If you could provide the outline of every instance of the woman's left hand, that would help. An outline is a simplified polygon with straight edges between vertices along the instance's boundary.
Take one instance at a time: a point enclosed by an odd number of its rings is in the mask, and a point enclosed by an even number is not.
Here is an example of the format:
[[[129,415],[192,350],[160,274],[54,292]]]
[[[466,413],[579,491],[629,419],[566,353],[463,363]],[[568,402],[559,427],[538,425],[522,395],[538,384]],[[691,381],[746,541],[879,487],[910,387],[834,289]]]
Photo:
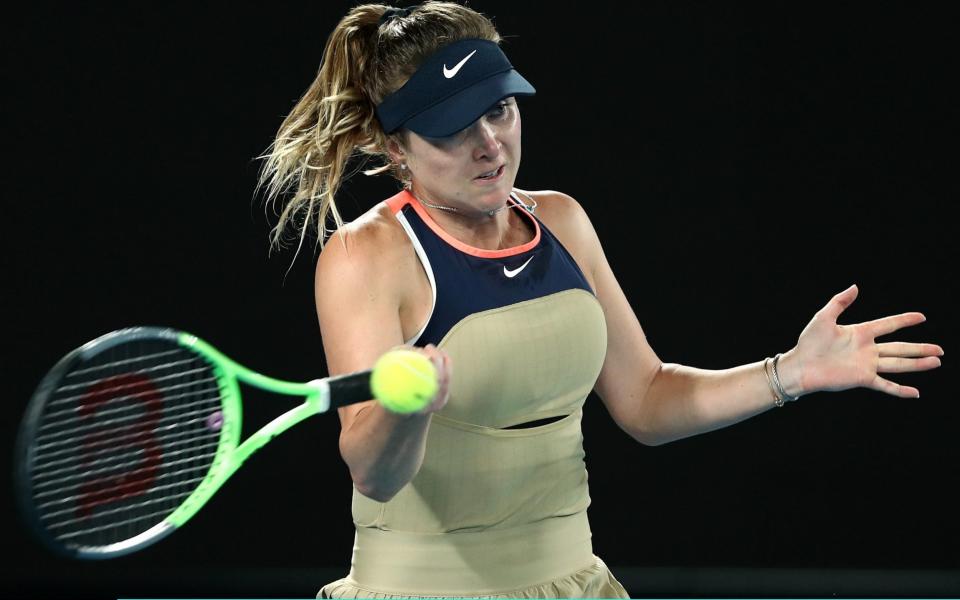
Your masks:
[[[858,296],[858,288],[854,285],[833,297],[813,318],[800,335],[797,346],[781,358],[778,368],[784,379],[796,383],[801,395],[819,391],[839,391],[856,387],[865,387],[900,397],[919,397],[919,390],[913,387],[898,384],[882,377],[879,373],[899,373],[929,370],[940,366],[943,349],[936,344],[897,342],[876,343],[874,339],[923,322],[926,316],[918,312],[909,312],[851,325],[838,325],[837,318]]]

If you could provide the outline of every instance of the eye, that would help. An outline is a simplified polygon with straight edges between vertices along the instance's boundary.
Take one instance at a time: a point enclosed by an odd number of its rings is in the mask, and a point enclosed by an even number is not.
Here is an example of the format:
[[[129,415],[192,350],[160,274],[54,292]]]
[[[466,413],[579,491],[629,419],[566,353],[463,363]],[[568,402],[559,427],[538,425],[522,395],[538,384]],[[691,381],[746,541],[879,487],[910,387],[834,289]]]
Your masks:
[[[510,103],[506,101],[501,101],[487,112],[488,117],[492,119],[499,119],[505,117],[508,113]]]
[[[448,147],[456,144],[464,134],[464,130],[447,136],[441,137],[434,137],[422,135],[420,136],[431,145],[438,148]]]

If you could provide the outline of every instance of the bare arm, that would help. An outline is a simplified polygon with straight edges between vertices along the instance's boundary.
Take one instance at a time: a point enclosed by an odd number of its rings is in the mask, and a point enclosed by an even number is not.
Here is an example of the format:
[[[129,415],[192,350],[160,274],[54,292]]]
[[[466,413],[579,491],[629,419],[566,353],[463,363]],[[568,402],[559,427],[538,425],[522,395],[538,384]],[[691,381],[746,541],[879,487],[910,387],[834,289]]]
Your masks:
[[[664,364],[645,392],[643,411],[639,413],[635,427],[638,439],[648,445],[658,445],[715,430],[740,422],[775,407],[774,396],[765,376],[763,361],[723,370],[708,370],[670,363]],[[793,355],[787,352],[780,360],[778,369],[785,391],[792,396],[799,395],[799,390],[794,382],[785,378],[786,373],[794,373],[790,365]]]
[[[671,363],[662,363],[650,347],[634,314],[603,254],[595,272],[598,297],[604,307],[608,325],[608,353],[595,389],[620,427],[642,444],[654,446],[729,426],[774,407],[774,398],[765,374],[763,361],[723,370],[707,370]],[[781,357],[778,368],[785,391],[793,397],[801,393],[795,380],[794,354],[791,350]]]
[[[388,250],[389,236],[382,226],[368,224],[362,229],[349,226],[346,251],[338,233],[333,235],[318,260],[316,272],[316,303],[326,359],[330,376],[370,368],[383,353],[403,343],[399,312],[400,295],[395,274],[395,251]],[[442,407],[448,397],[449,358],[431,345],[422,351],[432,359],[440,375],[440,388],[433,402],[424,411],[410,415],[398,415],[386,410],[376,401],[363,402],[340,408],[341,429],[339,447],[357,490],[364,495],[381,502],[389,500],[417,474],[422,463],[431,414]]]
[[[594,278],[598,298],[605,311],[608,334],[607,355],[595,388],[617,424],[642,444],[657,445],[726,427],[775,407],[774,396],[762,361],[722,370],[708,370],[661,362],[650,347],[636,317],[612,271],[590,221],[580,205],[571,198],[560,196],[567,206],[567,225]],[[798,338],[798,344],[781,356],[777,369],[785,393],[793,397],[817,391],[838,391],[855,387],[866,387],[901,397],[918,396],[916,388],[900,385],[883,378],[878,374],[917,371],[938,368],[943,350],[937,344],[876,343],[874,338],[923,321],[922,313],[905,313],[854,325],[837,325],[837,317],[856,299],[857,289],[853,286],[833,297],[813,318]]]
[[[638,441],[646,445],[658,445],[729,426],[774,407],[774,398],[765,375],[762,361],[725,370],[705,370],[672,363],[662,363],[650,347],[637,319],[601,249],[591,226],[587,229],[588,237],[594,239],[595,259],[593,272],[598,298],[605,311],[608,333],[607,355],[595,389],[618,425]],[[795,371],[793,352],[787,352],[779,361],[778,368],[786,393],[798,395],[797,382],[792,378]]]

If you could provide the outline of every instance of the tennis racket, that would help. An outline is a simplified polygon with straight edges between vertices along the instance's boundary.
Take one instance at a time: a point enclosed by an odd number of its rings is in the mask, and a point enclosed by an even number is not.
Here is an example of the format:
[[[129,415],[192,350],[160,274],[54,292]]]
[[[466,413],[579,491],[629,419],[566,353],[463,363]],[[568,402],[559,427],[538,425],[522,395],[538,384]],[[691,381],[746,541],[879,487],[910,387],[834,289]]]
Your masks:
[[[75,349],[58,362],[41,381],[26,410],[17,440],[15,481],[20,504],[28,522],[44,544],[61,554],[80,559],[106,559],[132,553],[154,544],[185,524],[253,453],[276,436],[309,417],[343,405],[372,399],[369,370],[299,384],[273,379],[243,367],[193,335],[166,328],[138,327],[111,332]],[[279,416],[240,443],[242,416],[240,381],[274,393],[306,397],[303,403]]]

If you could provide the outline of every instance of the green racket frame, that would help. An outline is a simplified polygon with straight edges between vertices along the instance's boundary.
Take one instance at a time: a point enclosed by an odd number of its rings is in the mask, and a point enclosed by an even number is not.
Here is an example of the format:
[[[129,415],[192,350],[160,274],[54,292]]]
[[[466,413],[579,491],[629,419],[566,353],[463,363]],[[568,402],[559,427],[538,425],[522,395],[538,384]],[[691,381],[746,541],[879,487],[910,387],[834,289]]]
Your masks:
[[[372,399],[369,370],[299,383],[285,381],[265,376],[241,365],[195,335],[168,328],[154,327],[133,327],[108,333],[67,354],[50,371],[38,386],[24,416],[18,440],[15,473],[21,509],[41,540],[54,551],[74,558],[89,559],[111,558],[135,552],[162,539],[189,521],[251,455],[274,438],[305,419],[336,407]],[[102,352],[126,342],[160,340],[187,349],[207,362],[214,375],[220,398],[222,421],[216,449],[209,468],[195,489],[168,515],[155,525],[126,540],[97,546],[58,541],[44,526],[33,500],[32,466],[36,453],[35,442],[46,405],[63,379],[74,369]],[[241,443],[242,421],[240,382],[277,394],[304,397],[303,403],[278,416]]]

